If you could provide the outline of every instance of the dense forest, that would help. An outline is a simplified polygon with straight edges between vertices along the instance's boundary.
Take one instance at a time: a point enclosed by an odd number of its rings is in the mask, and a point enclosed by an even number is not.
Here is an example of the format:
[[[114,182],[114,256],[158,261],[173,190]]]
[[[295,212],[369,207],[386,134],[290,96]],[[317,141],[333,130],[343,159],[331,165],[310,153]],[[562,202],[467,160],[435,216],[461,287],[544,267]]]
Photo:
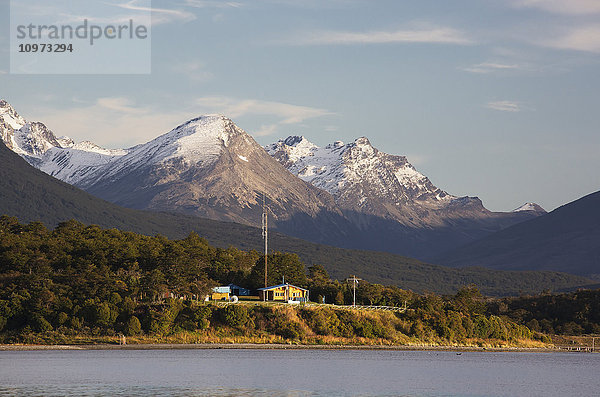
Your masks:
[[[49,231],[42,223],[20,224],[15,217],[0,217],[0,342],[24,342],[51,343],[72,341],[77,337],[97,338],[114,336],[120,333],[139,337],[164,338],[182,333],[203,341],[240,336],[252,341],[299,340],[309,343],[375,340],[384,343],[482,343],[487,340],[508,341],[547,340],[541,332],[581,333],[599,331],[598,292],[588,291],[574,294],[498,300],[483,297],[475,286],[466,286],[453,295],[419,294],[408,290],[361,281],[356,290],[357,305],[406,306],[408,311],[392,313],[348,311],[329,306],[280,307],[259,305],[249,302],[226,306],[205,303],[204,298],[214,286],[234,283],[254,290],[263,286],[264,257],[257,252],[214,247],[194,233],[181,240],[171,240],[161,236],[151,237],[68,221]],[[316,264],[307,267],[296,254],[274,252],[268,255],[269,284],[279,284],[284,276],[287,282],[311,290],[311,300],[341,305],[352,304],[353,292],[350,284],[331,279],[323,266]]]

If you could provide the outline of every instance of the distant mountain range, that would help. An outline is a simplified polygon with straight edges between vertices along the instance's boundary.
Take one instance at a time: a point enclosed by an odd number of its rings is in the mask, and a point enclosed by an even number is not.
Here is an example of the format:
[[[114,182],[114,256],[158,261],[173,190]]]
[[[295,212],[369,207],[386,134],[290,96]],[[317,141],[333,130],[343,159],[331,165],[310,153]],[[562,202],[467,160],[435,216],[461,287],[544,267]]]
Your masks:
[[[505,270],[553,270],[588,276],[600,280],[600,191],[562,206],[547,214],[531,220],[515,225],[439,257],[437,263],[456,266],[476,265]]]
[[[0,215],[16,216],[22,222],[40,221],[51,227],[61,222],[73,219],[86,223],[149,235],[161,234],[171,238],[182,238],[194,230],[213,245],[225,248],[233,245],[241,249],[261,249],[263,244],[260,229],[235,223],[203,219],[187,215],[127,209],[97,198],[73,186],[56,179],[34,168],[0,142]],[[463,270],[427,264],[417,260],[388,253],[344,249],[311,243],[275,232],[270,234],[270,245],[273,250],[296,253],[309,265],[315,263],[324,265],[331,276],[341,280],[354,273],[371,282],[395,285],[416,291],[433,291],[439,293],[452,293],[462,286],[472,283],[479,285],[483,293],[491,295],[515,295],[523,292],[536,293],[548,288],[558,290],[588,285],[591,281],[586,278],[553,272],[506,272],[476,268]]]
[[[109,201],[129,208],[176,212],[258,226],[261,218],[263,193],[271,215],[272,226],[283,233],[316,242],[344,247],[385,251],[427,259],[471,242],[512,225],[538,216],[545,211],[535,204],[523,206],[519,211],[504,213],[490,212],[477,197],[456,197],[435,186],[412,166],[405,157],[386,154],[375,149],[365,137],[348,144],[337,142],[321,149],[302,137],[291,137],[263,148],[229,119],[221,115],[208,115],[191,120],[149,142],[128,149],[106,150],[90,142],[75,143],[67,137],[58,138],[41,123],[26,122],[6,101],[0,101],[0,133],[5,144],[36,168]]]

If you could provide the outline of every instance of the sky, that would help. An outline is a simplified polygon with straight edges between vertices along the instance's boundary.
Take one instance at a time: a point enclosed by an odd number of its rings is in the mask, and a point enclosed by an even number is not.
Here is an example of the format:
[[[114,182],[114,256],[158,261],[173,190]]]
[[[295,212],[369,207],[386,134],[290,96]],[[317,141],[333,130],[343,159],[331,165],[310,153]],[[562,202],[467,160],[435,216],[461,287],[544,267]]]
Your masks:
[[[526,202],[535,202],[550,210],[600,188],[600,0],[412,0],[244,0],[228,1],[194,0],[152,0],[151,74],[11,75],[8,0],[0,0],[0,98],[8,100],[27,120],[44,122],[59,136],[66,135],[77,141],[88,140],[109,148],[127,147],[153,139],[191,118],[208,113],[223,113],[264,145],[292,135],[302,135],[319,145],[366,136],[382,152],[407,156],[409,161],[441,188],[454,195],[479,196],[490,211],[509,211]],[[126,13],[141,7],[135,0],[106,0]]]

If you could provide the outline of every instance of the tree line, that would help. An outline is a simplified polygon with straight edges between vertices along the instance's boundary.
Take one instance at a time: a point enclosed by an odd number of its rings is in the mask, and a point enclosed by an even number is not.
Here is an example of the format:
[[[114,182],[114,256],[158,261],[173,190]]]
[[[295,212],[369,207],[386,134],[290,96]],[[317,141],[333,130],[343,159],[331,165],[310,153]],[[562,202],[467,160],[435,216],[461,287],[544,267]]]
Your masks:
[[[66,335],[87,334],[93,335],[140,334],[158,335],[181,330],[202,330],[218,324],[233,328],[242,324],[259,324],[257,330],[268,331],[267,323],[280,321],[256,309],[223,309],[201,304],[204,298],[214,286],[233,283],[254,290],[264,285],[264,256],[256,251],[242,251],[235,248],[215,248],[193,232],[181,240],[171,240],[159,235],[152,237],[70,221],[62,223],[52,230],[37,222],[22,225],[16,218],[4,216],[0,218],[0,330],[3,340],[20,341],[28,335],[53,332]],[[552,328],[547,327],[540,311],[534,315],[523,315],[523,311],[532,310],[525,301],[489,300],[482,296],[475,286],[467,286],[454,295],[419,294],[393,286],[385,286],[361,281],[356,288],[356,300],[358,305],[402,306],[406,304],[411,310],[396,316],[394,329],[410,337],[425,339],[461,340],[467,338],[485,338],[504,339],[530,337],[537,332],[573,332],[573,326],[560,326],[552,317]],[[347,305],[353,302],[352,284],[331,279],[322,265],[314,264],[306,268],[297,255],[275,252],[268,255],[269,285],[280,284],[284,276],[286,282],[309,289],[312,301]],[[288,329],[288,336],[296,336],[325,329],[332,335],[360,335],[363,324],[349,330],[339,313],[319,314],[299,312],[304,322],[302,327],[292,325],[275,328]],[[597,307],[588,302],[588,311],[580,310],[577,318],[568,318],[586,330],[597,331],[591,324],[598,324],[598,319],[588,314]],[[555,315],[566,319],[567,308]],[[241,315],[246,320],[234,320]]]

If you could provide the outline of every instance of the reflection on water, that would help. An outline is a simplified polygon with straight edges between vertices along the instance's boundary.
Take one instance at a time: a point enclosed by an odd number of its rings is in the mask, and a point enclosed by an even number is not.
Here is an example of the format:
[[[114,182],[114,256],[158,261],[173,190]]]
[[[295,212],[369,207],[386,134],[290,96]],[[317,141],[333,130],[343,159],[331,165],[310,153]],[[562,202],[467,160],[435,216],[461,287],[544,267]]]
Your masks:
[[[120,350],[98,351],[14,351],[0,352],[0,396],[272,396],[515,396],[519,395],[538,396],[596,396],[600,387],[597,374],[600,369],[600,355],[576,353],[500,353],[466,352],[459,355],[452,352],[416,351],[256,350]]]

